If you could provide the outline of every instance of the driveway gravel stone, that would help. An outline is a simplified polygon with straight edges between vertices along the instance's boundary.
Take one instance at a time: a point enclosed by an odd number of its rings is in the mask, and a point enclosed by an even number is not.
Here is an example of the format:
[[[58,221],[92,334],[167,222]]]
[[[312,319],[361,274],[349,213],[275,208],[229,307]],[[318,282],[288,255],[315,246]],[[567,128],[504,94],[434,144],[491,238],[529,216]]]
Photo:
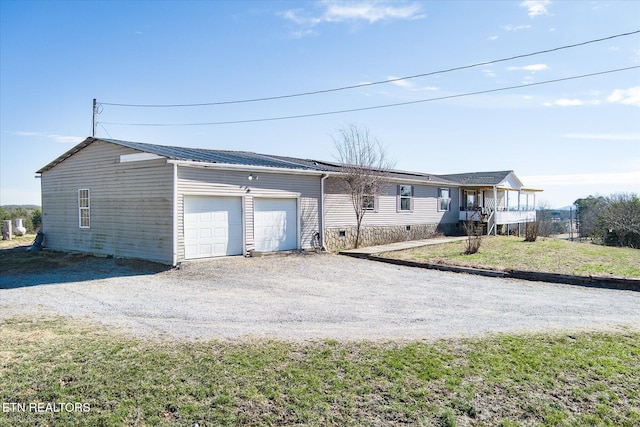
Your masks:
[[[0,276],[0,319],[28,315],[59,315],[84,318],[140,336],[188,339],[231,339],[253,337],[300,340],[329,338],[342,340],[427,339],[483,335],[489,333],[623,328],[640,329],[640,293],[636,292],[483,277],[398,266],[338,255],[294,253],[256,258],[233,257],[186,263],[179,269],[160,271],[119,264],[111,259],[93,259],[90,264],[64,268],[53,271],[13,275],[9,272]]]

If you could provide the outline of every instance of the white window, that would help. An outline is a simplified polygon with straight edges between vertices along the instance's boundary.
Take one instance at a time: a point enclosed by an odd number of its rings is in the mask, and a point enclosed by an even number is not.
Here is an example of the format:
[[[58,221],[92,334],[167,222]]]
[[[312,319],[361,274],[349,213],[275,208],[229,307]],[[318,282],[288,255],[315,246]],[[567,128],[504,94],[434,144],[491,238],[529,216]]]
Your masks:
[[[409,185],[398,185],[397,192],[397,210],[401,212],[409,212],[413,211],[413,197],[414,193],[413,190],[413,186]]]
[[[90,228],[90,189],[79,189],[78,192],[79,223],[79,228]]]
[[[377,211],[376,201],[376,197],[373,195],[364,195],[362,201],[362,206],[363,210],[370,211]]]
[[[450,190],[447,188],[440,188],[439,193],[438,210],[441,211],[449,211],[451,199],[450,196]]]

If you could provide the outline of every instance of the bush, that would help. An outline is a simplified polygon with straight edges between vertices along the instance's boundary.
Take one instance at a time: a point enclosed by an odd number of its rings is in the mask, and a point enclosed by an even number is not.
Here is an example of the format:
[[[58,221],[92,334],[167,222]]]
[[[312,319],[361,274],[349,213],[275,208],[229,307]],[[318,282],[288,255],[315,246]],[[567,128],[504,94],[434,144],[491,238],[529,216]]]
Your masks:
[[[640,249],[640,198],[635,194],[615,194],[607,197],[596,197],[590,196],[584,199],[578,199],[575,203],[578,210],[578,221],[580,238],[588,237],[598,242],[608,245],[626,246]]]
[[[40,230],[42,225],[42,213],[41,209],[37,208],[32,212],[31,217],[31,224],[33,228],[33,231],[36,232]]]
[[[536,241],[539,234],[540,224],[540,222],[541,221],[537,220],[532,222],[527,222],[525,228],[525,241],[528,242],[534,242]]]
[[[474,254],[478,252],[482,242],[483,228],[482,223],[474,221],[464,221],[464,227],[467,237],[465,254],[467,255]]]

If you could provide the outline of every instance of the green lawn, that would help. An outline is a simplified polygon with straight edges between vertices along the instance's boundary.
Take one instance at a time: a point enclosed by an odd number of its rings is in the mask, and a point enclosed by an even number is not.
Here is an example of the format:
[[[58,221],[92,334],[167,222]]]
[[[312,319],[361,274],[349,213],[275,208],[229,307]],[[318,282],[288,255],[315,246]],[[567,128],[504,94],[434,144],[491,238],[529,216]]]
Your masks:
[[[83,412],[43,412],[4,410],[0,413],[0,425],[24,426],[39,425],[145,426],[150,425],[210,426],[215,425],[309,425],[526,426],[530,425],[573,426],[595,425],[632,426],[640,425],[640,332],[629,330],[606,333],[583,333],[540,335],[498,335],[480,339],[462,339],[427,342],[340,342],[336,341],[298,342],[267,341],[157,342],[135,339],[74,321],[59,319],[14,319],[0,325],[0,401],[4,403],[43,404],[59,402],[84,403]]]
[[[586,243],[581,243],[552,239],[539,239],[535,242],[525,242],[523,238],[500,236],[484,236],[478,253],[471,255],[463,255],[466,242],[455,242],[381,254],[390,258],[492,269],[514,269],[588,276],[593,275],[609,275],[629,277],[640,277],[640,249],[609,247]]]

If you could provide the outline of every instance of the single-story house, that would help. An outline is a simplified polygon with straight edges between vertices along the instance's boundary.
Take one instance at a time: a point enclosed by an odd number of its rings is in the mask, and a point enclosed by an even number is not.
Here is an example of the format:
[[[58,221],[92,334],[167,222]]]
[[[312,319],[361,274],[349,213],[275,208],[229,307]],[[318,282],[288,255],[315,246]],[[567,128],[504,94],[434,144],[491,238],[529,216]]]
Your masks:
[[[311,248],[318,245],[334,250],[353,246],[356,216],[341,179],[341,166],[335,163],[238,151],[184,148],[89,137],[39,170],[42,190],[43,229],[46,247],[59,250],[76,251],[126,258],[139,258],[174,265],[189,259]],[[378,244],[460,232],[462,216],[477,206],[483,214],[474,219],[495,225],[504,220],[514,220],[506,214],[523,214],[517,218],[527,221],[535,219],[535,190],[525,189],[512,171],[441,176],[392,170],[387,176],[388,184],[384,193],[368,200],[362,226],[361,245]]]

